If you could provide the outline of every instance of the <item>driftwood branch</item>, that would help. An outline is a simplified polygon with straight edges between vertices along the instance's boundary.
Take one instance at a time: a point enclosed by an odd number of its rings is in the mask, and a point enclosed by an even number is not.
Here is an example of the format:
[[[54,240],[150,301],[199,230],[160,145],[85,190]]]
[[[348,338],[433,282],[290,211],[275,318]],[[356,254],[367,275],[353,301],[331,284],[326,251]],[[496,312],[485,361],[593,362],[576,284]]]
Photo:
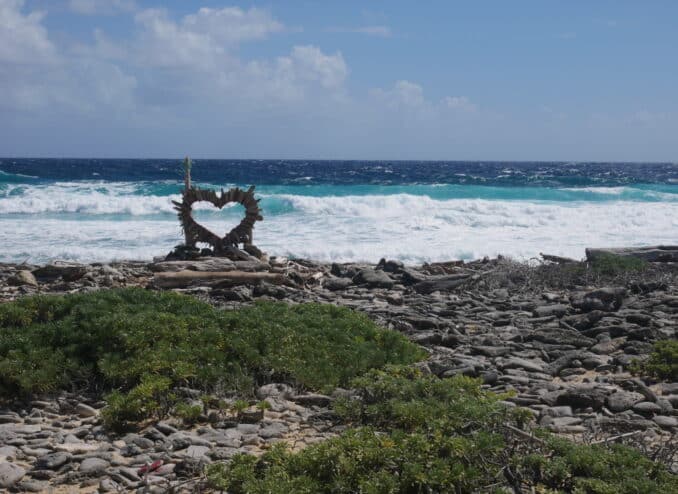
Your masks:
[[[678,246],[647,246],[649,247],[625,248],[586,248],[586,255],[587,259],[590,263],[601,257],[608,255],[613,255],[623,257],[632,257],[642,259],[649,262],[678,262]]]
[[[288,281],[284,275],[278,273],[260,272],[231,271],[221,272],[204,272],[188,270],[176,272],[164,272],[156,273],[153,279],[153,284],[159,288],[184,288],[198,284],[203,285],[207,285],[215,283],[230,282],[236,284],[243,284],[265,282],[273,284],[287,284]]]
[[[417,283],[413,285],[413,289],[418,293],[423,294],[428,294],[438,290],[442,291],[451,290],[461,285],[472,276],[469,274],[458,274],[454,275],[442,276]]]
[[[633,436],[639,434],[644,431],[636,430],[638,431],[634,431],[610,437],[600,440],[594,441],[590,443],[591,445],[604,444],[616,441],[616,440],[624,438]]]
[[[524,431],[508,424],[503,424],[504,427],[510,431],[528,440],[544,446],[546,445],[546,442],[530,433]]]
[[[576,260],[571,258],[559,256],[540,253],[540,255],[543,259],[545,261],[551,262],[559,264],[563,264],[574,263],[579,262]]]

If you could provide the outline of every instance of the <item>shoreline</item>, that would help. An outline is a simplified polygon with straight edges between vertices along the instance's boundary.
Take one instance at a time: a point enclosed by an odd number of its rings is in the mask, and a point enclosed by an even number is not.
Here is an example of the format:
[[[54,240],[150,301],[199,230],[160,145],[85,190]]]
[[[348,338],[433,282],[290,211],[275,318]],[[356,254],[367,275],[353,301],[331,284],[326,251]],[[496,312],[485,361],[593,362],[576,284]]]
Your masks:
[[[238,308],[262,299],[293,303],[316,302],[345,306],[364,313],[381,326],[399,331],[428,352],[429,358],[416,366],[439,377],[464,375],[480,379],[487,390],[513,395],[505,399],[506,406],[526,408],[536,425],[578,441],[606,441],[621,437],[650,449],[676,442],[678,430],[678,383],[654,381],[631,375],[629,368],[633,361],[647,359],[654,342],[678,336],[678,263],[649,264],[641,270],[625,270],[612,274],[588,271],[584,263],[545,263],[533,267],[504,258],[405,266],[398,262],[329,264],[305,260],[229,260],[221,257],[187,261],[95,263],[89,264],[62,263],[45,265],[0,264],[0,303],[36,293],[62,294],[130,286],[189,293],[220,308]],[[84,484],[102,487],[110,479],[129,488],[139,485],[129,466],[140,461],[154,442],[147,439],[148,429],[123,437],[105,434],[98,424],[99,404],[84,396],[63,394],[31,404],[40,414],[5,412],[0,435],[13,430],[17,460],[30,472],[39,455],[19,443],[33,444],[32,435],[41,436],[42,454],[68,455],[68,463],[81,463],[77,472],[53,470],[44,480],[33,476],[34,486]],[[334,436],[342,429],[322,418],[332,397],[306,401],[282,400],[266,422],[234,430],[237,439],[224,446],[197,429],[182,429],[172,422],[157,438],[183,438],[183,448],[162,449],[167,467],[159,477],[181,479],[183,466],[195,460],[193,453],[215,462],[239,451],[259,453],[266,444],[283,440],[301,446]],[[86,478],[78,474],[89,457],[107,462],[108,468]],[[62,440],[74,431],[83,431],[73,444]],[[62,427],[45,427],[43,416]],[[94,446],[107,451],[95,453]]]

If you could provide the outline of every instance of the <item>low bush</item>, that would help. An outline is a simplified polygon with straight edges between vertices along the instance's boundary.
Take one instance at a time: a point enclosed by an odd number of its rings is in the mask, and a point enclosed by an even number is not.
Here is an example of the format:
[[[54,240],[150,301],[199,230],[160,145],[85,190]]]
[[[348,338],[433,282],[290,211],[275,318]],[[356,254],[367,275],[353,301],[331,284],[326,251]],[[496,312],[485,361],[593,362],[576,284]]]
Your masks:
[[[593,271],[603,275],[613,276],[634,271],[641,271],[648,267],[649,263],[643,259],[627,256],[621,256],[608,253],[601,253],[590,262],[590,266]]]
[[[183,403],[178,403],[175,407],[175,415],[182,419],[186,424],[193,424],[198,421],[203,411],[203,406],[201,405],[185,403],[181,402]]]
[[[352,424],[373,426],[378,429],[390,428],[408,431],[427,430],[433,426],[441,432],[457,433],[462,430],[469,432],[480,427],[487,432],[489,424],[495,427],[508,421],[517,421],[521,412],[513,411],[498,404],[502,396],[482,391],[477,380],[463,376],[446,379],[440,379],[433,375],[423,375],[416,367],[388,366],[382,370],[375,369],[354,380],[352,384],[358,394],[354,397],[338,399],[335,405],[335,411],[345,421]]]
[[[547,437],[545,446],[524,456],[515,455],[511,461],[517,484],[525,486],[547,487],[557,492],[592,494],[665,494],[678,492],[678,476],[670,474],[663,465],[652,461],[636,450],[622,445],[605,446],[576,444],[563,438]]]
[[[631,369],[634,374],[641,374],[673,382],[678,381],[678,340],[663,340],[655,343],[653,351],[645,362],[635,361],[632,364]]]
[[[382,371],[373,371],[353,381],[358,396],[337,403],[336,412],[357,427],[338,436],[293,454],[279,444],[260,457],[237,455],[230,462],[211,465],[207,469],[207,477],[211,487],[235,494],[261,494],[279,492],[334,494],[364,493],[371,494],[460,493],[485,492],[522,492],[602,494],[614,493],[627,494],[676,492],[677,478],[660,465],[627,448],[578,445],[546,435],[531,441],[514,431],[525,419],[524,412],[505,407],[498,396],[481,389],[479,382],[465,377],[445,379],[422,375],[412,368],[390,367]]]
[[[373,368],[392,363],[411,363],[423,357],[424,352],[401,335],[378,327],[365,316],[344,308],[317,304],[287,305],[283,303],[263,303],[236,311],[222,311],[188,296],[137,289],[122,289],[66,296],[38,296],[0,305],[0,398],[76,388],[99,392],[111,391],[107,397],[109,404],[104,416],[110,426],[123,426],[145,418],[162,416],[174,404],[173,387],[185,386],[241,396],[251,396],[255,385],[275,381],[319,391],[347,385],[351,379]]]

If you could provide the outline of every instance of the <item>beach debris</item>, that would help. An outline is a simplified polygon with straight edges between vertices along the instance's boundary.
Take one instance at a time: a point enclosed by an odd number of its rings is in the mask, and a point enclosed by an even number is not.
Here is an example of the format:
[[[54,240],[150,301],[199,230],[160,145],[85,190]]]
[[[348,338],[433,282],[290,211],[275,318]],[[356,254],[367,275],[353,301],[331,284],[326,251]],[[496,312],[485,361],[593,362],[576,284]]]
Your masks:
[[[185,270],[177,272],[162,272],[156,273],[153,279],[154,285],[159,288],[179,288],[186,287],[197,284],[206,285],[218,283],[220,285],[229,283],[236,284],[245,284],[249,283],[253,284],[264,282],[275,284],[283,284],[288,283],[288,279],[283,274],[264,272],[257,272],[233,271],[217,272]]]
[[[678,245],[672,246],[652,246],[642,247],[620,248],[586,248],[585,252],[588,261],[592,262],[600,258],[611,255],[621,257],[631,257],[641,259],[650,262],[678,262]]]
[[[544,261],[559,264],[567,264],[580,262],[575,259],[570,258],[561,256],[540,253],[540,255]]]

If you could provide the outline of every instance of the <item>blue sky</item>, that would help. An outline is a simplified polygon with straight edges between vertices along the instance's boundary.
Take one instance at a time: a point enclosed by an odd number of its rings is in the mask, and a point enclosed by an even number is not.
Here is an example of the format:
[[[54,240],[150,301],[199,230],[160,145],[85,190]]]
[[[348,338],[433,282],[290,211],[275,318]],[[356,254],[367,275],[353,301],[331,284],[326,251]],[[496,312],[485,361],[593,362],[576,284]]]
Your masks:
[[[99,0],[0,0],[0,156],[173,157],[188,153],[197,157],[500,160],[678,161],[678,66],[676,62],[678,1],[427,1],[270,2]]]

